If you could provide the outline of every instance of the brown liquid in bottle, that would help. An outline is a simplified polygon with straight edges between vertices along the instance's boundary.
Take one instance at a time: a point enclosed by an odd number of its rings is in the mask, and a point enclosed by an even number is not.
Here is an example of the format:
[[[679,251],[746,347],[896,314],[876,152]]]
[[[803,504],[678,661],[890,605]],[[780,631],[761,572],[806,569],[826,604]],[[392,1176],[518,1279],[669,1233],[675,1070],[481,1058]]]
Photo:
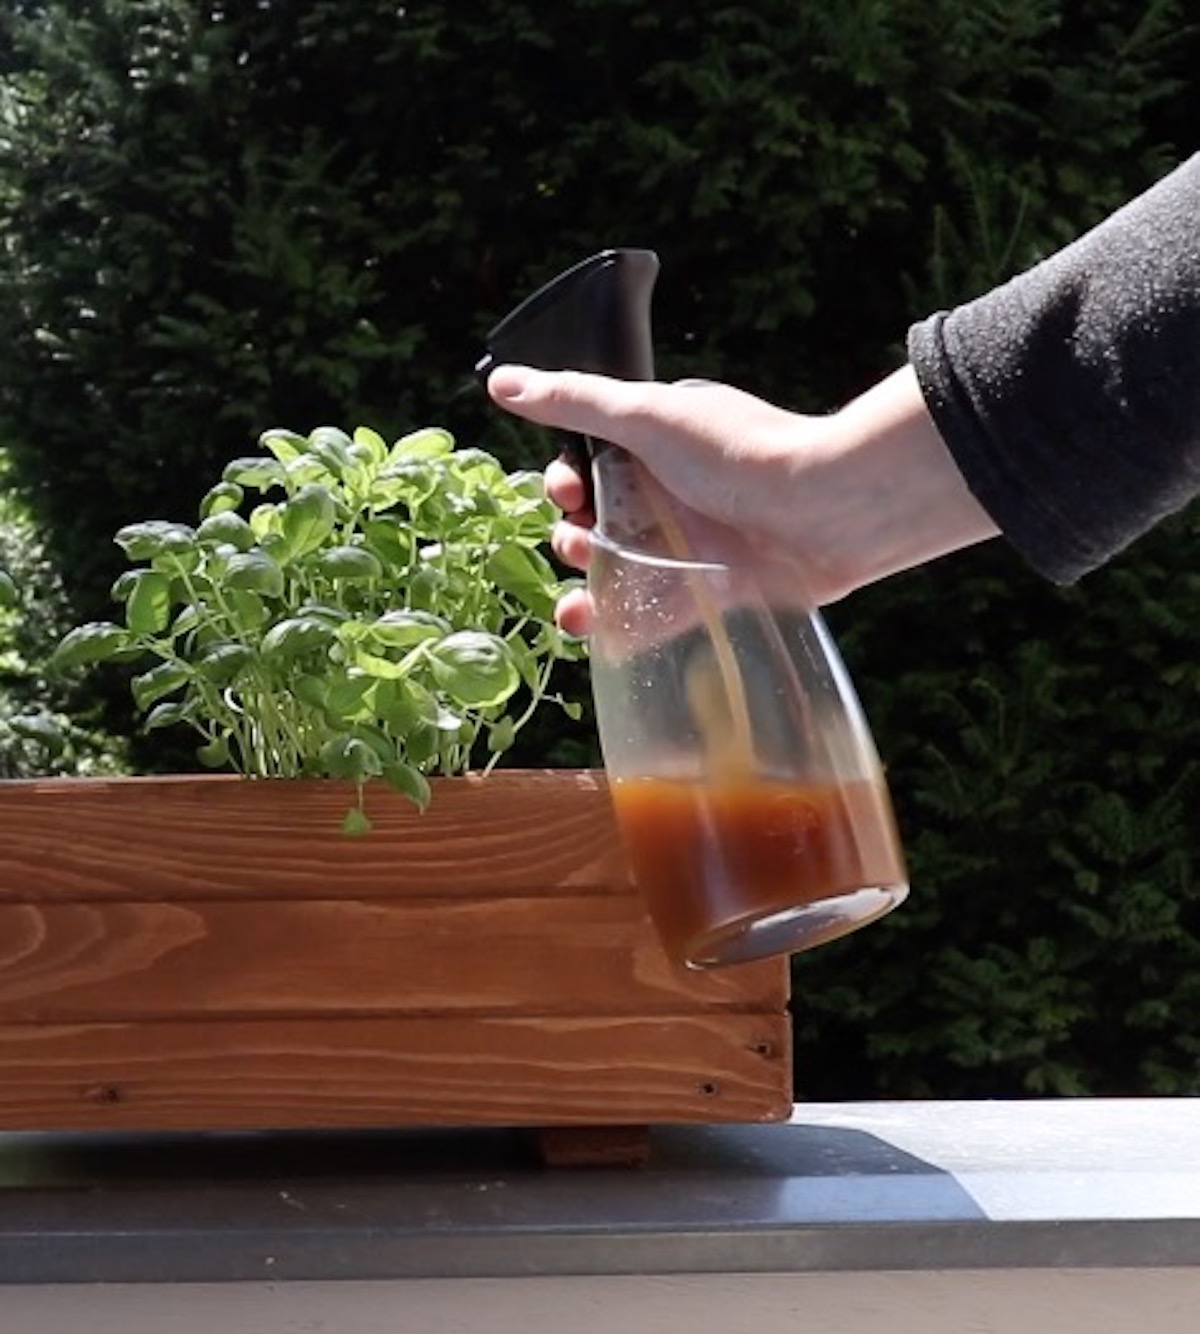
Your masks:
[[[634,875],[669,956],[700,967],[808,948],[853,930],[889,910],[906,893],[906,873],[883,780],[810,787],[767,780],[697,781],[646,778],[616,780],[612,793]]]

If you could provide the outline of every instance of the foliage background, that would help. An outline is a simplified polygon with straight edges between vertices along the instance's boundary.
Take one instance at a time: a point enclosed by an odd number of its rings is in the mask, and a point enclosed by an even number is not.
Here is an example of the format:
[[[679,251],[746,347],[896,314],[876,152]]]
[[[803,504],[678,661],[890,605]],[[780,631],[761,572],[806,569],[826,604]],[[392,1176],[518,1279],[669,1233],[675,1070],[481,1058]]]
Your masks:
[[[652,244],[664,262],[655,305],[661,374],[721,377],[799,409],[826,411],[898,363],[910,320],[982,290],[1061,245],[1195,149],[1199,38],[1184,0],[770,0],[710,7],[639,0],[455,0],[455,4],[262,0],[244,7],[215,0],[12,0],[0,13],[0,440],[76,616],[107,616],[116,527],[134,518],[189,517],[217,471],[268,426],[371,423],[387,434],[433,422],[516,463],[542,459],[550,444],[486,409],[469,378],[486,329],[520,296],[567,264],[609,244]],[[797,1093],[815,1097],[1199,1092],[1200,895],[1196,880],[1197,720],[1195,514],[1185,514],[1074,590],[1046,589],[999,545],[896,579],[829,610],[887,761],[910,856],[914,895],[886,924],[796,961]],[[576,731],[533,732],[521,759],[568,764],[596,758],[587,722]],[[112,726],[129,729],[121,691],[104,700]],[[180,762],[136,741],[142,767]]]
[[[127,766],[125,738],[106,733],[96,715],[96,705],[81,694],[78,681],[64,681],[48,673],[45,666],[53,648],[72,623],[71,610],[54,565],[48,557],[36,524],[9,484],[9,464],[0,451],[0,779],[66,774],[82,776],[123,772]]]

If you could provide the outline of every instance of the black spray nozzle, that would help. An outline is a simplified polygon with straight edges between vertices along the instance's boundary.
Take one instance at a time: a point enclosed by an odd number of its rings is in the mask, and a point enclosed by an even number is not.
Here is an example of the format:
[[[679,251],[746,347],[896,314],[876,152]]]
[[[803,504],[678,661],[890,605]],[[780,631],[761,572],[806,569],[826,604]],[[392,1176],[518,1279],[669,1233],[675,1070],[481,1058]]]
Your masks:
[[[650,307],[660,261],[650,249],[607,249],[570,268],[532,294],[491,330],[486,340],[487,352],[474,369],[483,384],[497,365],[515,363],[546,370],[580,370],[628,380],[649,380],[655,376]],[[564,442],[564,452],[590,484],[589,457],[596,443],[572,436]]]

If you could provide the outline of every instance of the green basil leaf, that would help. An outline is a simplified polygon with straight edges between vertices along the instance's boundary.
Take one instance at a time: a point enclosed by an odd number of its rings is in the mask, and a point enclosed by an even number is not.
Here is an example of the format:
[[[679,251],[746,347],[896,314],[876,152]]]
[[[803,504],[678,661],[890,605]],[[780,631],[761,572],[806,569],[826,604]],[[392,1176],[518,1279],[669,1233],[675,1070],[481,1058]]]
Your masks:
[[[397,755],[395,743],[382,729],[369,723],[360,723],[353,728],[353,735],[367,744],[374,752],[382,764],[394,761]]]
[[[443,572],[430,565],[424,565],[409,578],[406,584],[406,590],[411,607],[422,609],[428,609],[438,604],[442,591],[449,582]]]
[[[159,704],[151,711],[144,724],[147,730],[158,730],[187,721],[190,717],[190,709],[184,702],[169,702]]]
[[[342,821],[342,833],[349,837],[360,837],[370,833],[373,827],[372,823],[361,806],[352,806],[346,812]]]
[[[372,678],[382,680],[396,680],[406,677],[411,669],[401,661],[371,652],[360,643],[353,642],[348,645],[349,659],[358,670]]]
[[[383,777],[392,788],[408,798],[422,811],[427,808],[431,798],[431,789],[428,780],[413,764],[398,760],[394,760],[384,765]]]
[[[281,534],[292,557],[302,556],[319,548],[333,532],[336,522],[336,505],[327,487],[315,484],[308,484],[300,488],[280,509]]]
[[[322,705],[329,715],[348,722],[365,718],[374,712],[370,697],[375,687],[375,680],[370,676],[358,673],[338,677],[327,684]]]
[[[255,456],[234,459],[224,467],[222,481],[250,490],[261,492],[277,487],[286,487],[288,475],[284,466],[278,459]]]
[[[557,584],[557,576],[549,561],[539,552],[514,543],[507,543],[492,554],[486,564],[486,574],[493,584],[515,598],[536,616],[545,620],[552,620],[556,600],[554,594]]]
[[[19,604],[19,591],[15,582],[7,571],[0,570],[0,608],[13,608]]]
[[[540,626],[531,643],[531,648],[535,653],[563,659],[572,660],[582,656],[586,650],[586,641],[566,635],[553,624],[548,623]],[[556,598],[561,596],[569,584],[559,584],[559,591]]]
[[[195,539],[194,530],[186,524],[156,520],[150,520],[124,526],[118,531],[114,540],[131,560],[148,561],[157,556],[191,549]]]
[[[351,440],[340,428],[322,427],[311,432],[307,441],[307,453],[318,460],[332,476],[342,481],[353,474],[357,465],[350,452]]]
[[[470,707],[486,707],[504,703],[520,686],[520,675],[506,643],[497,636],[475,631],[457,631],[431,646],[429,653],[430,665],[437,683],[457,702]]]
[[[440,428],[422,428],[406,435],[392,446],[389,456],[389,464],[414,460],[446,457],[454,452],[454,439],[448,432]]]
[[[133,698],[139,710],[145,712],[156,702],[188,682],[192,674],[191,670],[184,664],[172,662],[165,662],[148,671],[133,678],[130,684]]]
[[[226,590],[225,597],[233,613],[238,628],[241,632],[249,634],[258,629],[269,619],[270,614],[265,603],[258,593],[250,589],[234,587]]]
[[[329,686],[326,680],[318,676],[310,675],[302,675],[293,678],[290,682],[290,688],[293,695],[306,705],[321,712],[326,710]]]
[[[260,542],[270,534],[282,534],[281,505],[269,502],[264,502],[253,509],[250,514],[249,521],[252,531]]]
[[[247,645],[231,642],[220,641],[208,644],[195,660],[195,666],[206,681],[220,689],[235,682],[254,658],[253,652]]]
[[[292,431],[280,428],[272,428],[262,433],[259,438],[260,447],[266,449],[281,463],[287,465],[303,455],[306,449],[307,443],[304,437]]]
[[[365,451],[368,458],[375,464],[383,464],[387,459],[389,450],[387,444],[379,433],[368,427],[360,426],[353,432],[353,442],[355,446]]]
[[[361,737],[345,734],[340,734],[327,740],[321,748],[319,760],[322,770],[327,776],[361,782],[382,773],[382,762],[374,750]]]
[[[414,540],[411,532],[401,523],[393,518],[365,520],[362,525],[366,546],[380,559],[384,566],[394,572],[402,571],[412,563],[414,552]]]
[[[381,578],[383,574],[383,567],[377,556],[363,547],[339,546],[322,552],[315,562],[317,570],[326,577],[335,581],[368,580]]]
[[[293,554],[287,541],[281,532],[267,531],[260,535],[259,544],[262,552],[282,567],[287,565],[291,562]],[[223,548],[227,559],[233,553],[229,549]]]
[[[229,559],[223,580],[230,589],[251,591],[270,597],[279,597],[285,588],[285,576],[279,564],[260,549],[236,553]]]
[[[209,518],[217,514],[236,510],[244,498],[244,490],[234,483],[220,482],[213,486],[202,499],[199,509],[201,519]]]
[[[407,678],[379,680],[375,684],[372,700],[376,717],[402,738],[418,727],[431,725],[438,717],[438,706],[434,696],[417,681]]]
[[[489,751],[495,754],[501,753],[511,748],[514,743],[516,732],[516,726],[514,721],[511,717],[505,716],[489,728],[487,742]]]
[[[442,739],[436,727],[429,722],[422,721],[410,729],[404,737],[404,750],[409,761],[419,765],[427,763],[437,755]]]
[[[323,604],[306,602],[297,610],[297,615],[320,620],[332,628],[336,629],[350,620],[350,613],[339,607],[330,606]]]
[[[439,490],[445,471],[444,466],[436,459],[423,460],[415,459],[389,463],[373,478],[369,498],[372,507],[377,510],[386,509],[401,503],[414,513]]]
[[[455,477],[464,482],[468,490],[494,492],[508,485],[507,474],[494,456],[479,448],[465,448],[455,452],[448,465]]]
[[[136,572],[126,600],[126,618],[130,631],[136,635],[155,635],[166,629],[169,623],[171,606],[170,581],[165,575],[152,570],[144,570]]]
[[[526,470],[519,470],[508,474],[506,481],[507,485],[515,495],[524,500],[536,502],[540,505],[545,499],[545,486],[543,473]]]
[[[420,643],[445,637],[452,629],[450,623],[444,618],[423,610],[412,609],[387,612],[366,625],[367,637],[376,644],[394,649],[407,650]]]
[[[152,557],[150,563],[152,568],[159,572],[174,578],[181,573],[191,574],[199,570],[204,561],[204,551],[192,540],[185,545],[181,543]]]
[[[263,637],[260,647],[260,651],[264,659],[281,663],[291,662],[301,657],[324,651],[334,637],[334,631],[326,622],[314,617],[292,617],[276,623]]]
[[[65,671],[86,665],[111,659],[130,645],[130,634],[125,628],[109,622],[88,622],[73,629],[64,636],[52,653],[49,662],[50,668],[55,671]]]
[[[128,570],[121,573],[111,586],[110,593],[113,600],[120,602],[126,602],[137,583],[138,578],[142,571],[138,570]]]
[[[215,769],[224,767],[231,762],[231,754],[228,736],[223,734],[214,738],[196,750],[196,754],[199,761],[206,768]]]
[[[228,544],[238,551],[246,551],[255,545],[256,536],[250,525],[243,517],[232,510],[226,508],[204,519],[196,530],[196,540],[203,545],[212,546],[220,544]]]

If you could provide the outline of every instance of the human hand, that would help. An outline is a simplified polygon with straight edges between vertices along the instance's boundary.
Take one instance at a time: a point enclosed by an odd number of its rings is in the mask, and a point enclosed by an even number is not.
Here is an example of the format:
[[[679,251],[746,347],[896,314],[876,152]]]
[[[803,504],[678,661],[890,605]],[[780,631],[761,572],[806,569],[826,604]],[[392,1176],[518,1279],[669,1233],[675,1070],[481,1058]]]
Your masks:
[[[498,405],[531,421],[607,441],[629,450],[683,504],[736,530],[758,551],[795,562],[812,599],[823,605],[875,580],[996,534],[995,525],[970,494],[930,418],[912,370],[906,367],[832,415],[821,417],[793,413],[729,386],[700,380],[673,384],[620,381],[576,372],[547,372],[503,365],[489,376],[488,391]],[[586,569],[593,516],[586,508],[583,481],[564,463],[558,460],[545,470],[548,495],[565,513],[553,539],[556,552],[567,564]],[[591,609],[585,595],[573,593],[559,605],[559,623],[572,633],[586,633]]]

